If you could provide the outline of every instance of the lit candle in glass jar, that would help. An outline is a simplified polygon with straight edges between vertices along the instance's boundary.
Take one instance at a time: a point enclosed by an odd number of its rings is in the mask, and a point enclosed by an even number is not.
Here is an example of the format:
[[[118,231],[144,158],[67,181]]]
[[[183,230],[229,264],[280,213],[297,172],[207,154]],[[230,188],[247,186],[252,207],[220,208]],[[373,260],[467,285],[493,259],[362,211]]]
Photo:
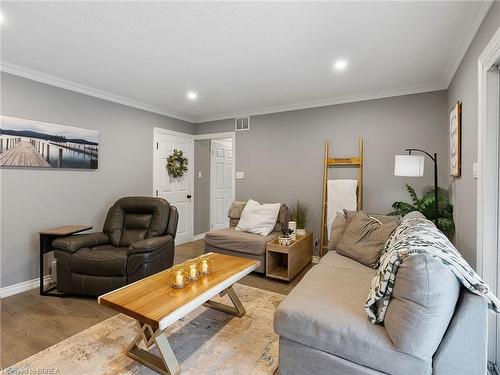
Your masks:
[[[192,279],[196,279],[197,275],[196,265],[195,264],[191,264],[190,267],[190,278]]]
[[[207,274],[208,272],[208,261],[205,259],[203,259],[201,263],[201,269],[203,274]]]
[[[177,271],[176,272],[176,276],[175,281],[176,279],[176,284],[178,287],[182,287],[184,283],[182,272],[183,271],[179,270]]]

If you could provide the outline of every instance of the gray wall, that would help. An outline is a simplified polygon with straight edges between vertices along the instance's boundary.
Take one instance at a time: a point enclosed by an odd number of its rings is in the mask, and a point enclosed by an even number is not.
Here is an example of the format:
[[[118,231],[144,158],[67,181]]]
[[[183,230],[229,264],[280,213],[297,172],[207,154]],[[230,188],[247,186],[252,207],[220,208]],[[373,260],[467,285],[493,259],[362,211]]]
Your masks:
[[[208,138],[207,140],[195,140],[194,143],[194,221],[194,233],[195,235],[207,232],[210,228],[210,156],[211,142]],[[198,178],[198,172],[202,172],[202,177]]]
[[[193,134],[193,124],[121,105],[2,73],[1,78],[2,114],[6,115],[100,130],[100,140],[99,169],[95,171],[67,170],[1,169],[1,283],[3,287],[39,277],[38,233],[41,229],[73,223],[78,224],[92,224],[97,231],[101,229],[107,210],[117,198],[127,195],[150,195],[152,191],[152,152],[153,127],[159,127]]]
[[[477,161],[477,154],[478,132],[477,128],[478,112],[478,91],[477,60],[480,54],[500,25],[500,2],[495,2],[486,17],[472,42],[453,79],[448,90],[447,107],[450,111],[457,101],[462,101],[462,177],[453,179],[451,187],[455,208],[456,236],[456,245],[470,264],[475,268],[476,262],[477,199],[477,182],[472,175],[472,164]]]
[[[429,159],[426,160],[425,176],[421,178],[402,178],[393,176],[394,154],[403,153],[405,147],[414,146],[440,154],[440,186],[448,188],[448,129],[446,91],[412,95],[251,117],[249,132],[236,132],[236,171],[244,171],[245,179],[236,181],[236,199],[243,200],[253,198],[261,202],[283,202],[291,205],[298,198],[311,206],[312,214],[308,226],[318,237],[321,220],[322,181],[323,165],[323,145],[326,138],[330,139],[334,156],[354,155],[357,151],[357,137],[362,136],[365,140],[364,209],[374,212],[388,213],[394,200],[409,200],[403,183],[408,182],[420,191],[426,186],[432,185],[432,166]],[[194,131],[198,134],[234,131],[234,119],[199,124]],[[338,171],[336,176],[349,176],[346,171]]]

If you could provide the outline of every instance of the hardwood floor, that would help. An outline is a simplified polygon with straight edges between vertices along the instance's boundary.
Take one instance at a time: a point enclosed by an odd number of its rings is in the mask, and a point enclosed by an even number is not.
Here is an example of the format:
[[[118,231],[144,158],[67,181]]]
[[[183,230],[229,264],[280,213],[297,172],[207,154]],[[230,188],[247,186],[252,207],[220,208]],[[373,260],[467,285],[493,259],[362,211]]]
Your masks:
[[[37,288],[24,293],[1,299],[0,354],[0,368],[4,368],[16,363],[69,337],[98,323],[116,314],[116,312],[104,306],[98,305],[95,299],[71,297],[66,298],[48,297],[41,297]],[[308,265],[290,284],[272,280],[256,274],[251,274],[242,279],[240,283],[246,285],[282,294],[288,294],[312,265]],[[180,263],[203,253],[204,239],[176,246],[175,263]]]

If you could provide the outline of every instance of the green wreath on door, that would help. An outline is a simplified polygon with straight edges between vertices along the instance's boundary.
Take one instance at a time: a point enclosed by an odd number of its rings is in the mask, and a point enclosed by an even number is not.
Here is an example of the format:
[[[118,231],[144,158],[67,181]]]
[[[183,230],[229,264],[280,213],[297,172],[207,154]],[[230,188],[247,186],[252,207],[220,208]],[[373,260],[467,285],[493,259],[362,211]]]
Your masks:
[[[183,156],[183,151],[174,149],[172,154],[167,158],[167,163],[166,167],[169,175],[175,178],[183,176],[188,169],[188,159]]]

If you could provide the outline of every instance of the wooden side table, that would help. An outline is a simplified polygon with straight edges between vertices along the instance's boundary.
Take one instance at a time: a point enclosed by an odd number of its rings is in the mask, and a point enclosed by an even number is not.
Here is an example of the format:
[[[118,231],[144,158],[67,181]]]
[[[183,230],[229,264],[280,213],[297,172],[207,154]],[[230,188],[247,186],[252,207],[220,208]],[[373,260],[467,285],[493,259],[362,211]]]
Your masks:
[[[49,229],[39,232],[40,240],[40,295],[45,296],[64,296],[64,294],[58,293],[52,291],[56,290],[56,285],[46,290],[44,288],[44,256],[45,254],[54,250],[52,246],[52,241],[57,238],[70,236],[70,235],[84,231],[92,229],[92,226],[86,225],[66,225],[68,226],[63,226]]]
[[[313,233],[309,233],[304,236],[297,236],[297,239],[289,246],[284,246],[280,245],[278,239],[273,240],[267,243],[266,248],[266,276],[272,278],[289,282],[306,266],[312,261],[313,249]]]

